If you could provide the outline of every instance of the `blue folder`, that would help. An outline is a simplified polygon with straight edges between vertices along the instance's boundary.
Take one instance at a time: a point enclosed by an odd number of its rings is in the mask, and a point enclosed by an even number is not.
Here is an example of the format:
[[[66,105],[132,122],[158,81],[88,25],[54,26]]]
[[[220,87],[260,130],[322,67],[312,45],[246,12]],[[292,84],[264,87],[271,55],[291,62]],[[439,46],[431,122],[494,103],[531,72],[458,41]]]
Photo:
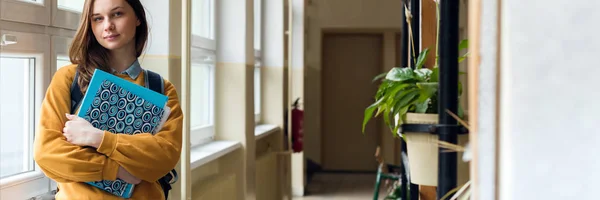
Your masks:
[[[169,97],[164,95],[143,87],[101,70],[96,69],[92,77],[86,93],[78,112],[78,116],[83,118],[92,124],[96,128],[118,134],[157,133],[162,121],[169,115],[163,111]],[[125,198],[130,198],[133,192],[135,186],[119,179],[113,181],[109,180],[105,180],[86,182],[89,184],[112,194]]]

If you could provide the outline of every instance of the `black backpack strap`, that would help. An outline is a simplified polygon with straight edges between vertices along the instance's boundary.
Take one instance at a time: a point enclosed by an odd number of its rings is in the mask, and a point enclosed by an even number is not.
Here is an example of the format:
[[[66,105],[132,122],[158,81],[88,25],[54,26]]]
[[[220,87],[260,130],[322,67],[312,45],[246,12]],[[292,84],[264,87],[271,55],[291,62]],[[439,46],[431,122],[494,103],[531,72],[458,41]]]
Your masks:
[[[83,95],[79,87],[78,81],[78,77],[79,77],[78,71],[76,71],[75,74],[75,76],[71,85],[70,91],[71,101],[71,107],[70,112],[71,114],[75,114],[76,110],[80,103],[83,97]]]
[[[162,77],[160,74],[153,72],[149,70],[144,70],[145,76],[145,83],[146,87],[154,91],[159,93],[164,94],[164,82]]]
[[[145,69],[144,71],[145,83],[146,87],[154,91],[159,93],[164,94],[164,81],[161,75],[157,73]],[[162,177],[158,180],[163,190],[165,197],[165,199],[168,199],[168,195],[170,190],[172,189],[171,184],[175,183],[178,179],[178,175],[176,170],[172,169],[169,173]]]

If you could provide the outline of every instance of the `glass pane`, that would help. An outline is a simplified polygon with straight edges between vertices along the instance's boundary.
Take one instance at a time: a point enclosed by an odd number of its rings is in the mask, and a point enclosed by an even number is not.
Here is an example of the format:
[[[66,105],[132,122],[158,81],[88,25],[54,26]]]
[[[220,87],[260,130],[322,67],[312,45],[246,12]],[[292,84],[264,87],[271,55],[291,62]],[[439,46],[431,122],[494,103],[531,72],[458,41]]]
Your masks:
[[[254,0],[254,47],[256,50],[260,50],[261,48],[261,11],[262,13],[261,6],[261,0]]]
[[[193,0],[192,5],[192,34],[211,39],[214,39],[214,0]]]
[[[261,93],[260,88],[261,90],[260,71],[260,67],[255,67],[254,72],[254,100],[255,114],[259,114],[260,113],[261,105]]]
[[[31,137],[33,130],[33,110],[32,108],[33,96],[31,92],[34,91],[32,73],[35,59],[31,58],[0,57],[0,94],[12,94],[0,96],[0,174],[0,178],[6,177],[25,172],[34,170],[33,158],[31,157],[32,143]]]
[[[62,67],[73,64],[71,63],[69,58],[64,56],[57,56],[57,65],[56,63],[57,70],[61,68]]]
[[[212,94],[210,88],[212,87],[211,82],[211,68],[212,68],[210,64],[192,64],[191,75],[191,101],[190,106],[191,114],[190,122],[192,130],[197,127],[206,126],[211,124],[210,117],[210,111]]]
[[[20,1],[31,3],[40,4],[44,4],[44,0],[22,0]]]
[[[60,9],[73,11],[81,13],[83,9],[85,1],[86,0],[58,0],[58,8]]]

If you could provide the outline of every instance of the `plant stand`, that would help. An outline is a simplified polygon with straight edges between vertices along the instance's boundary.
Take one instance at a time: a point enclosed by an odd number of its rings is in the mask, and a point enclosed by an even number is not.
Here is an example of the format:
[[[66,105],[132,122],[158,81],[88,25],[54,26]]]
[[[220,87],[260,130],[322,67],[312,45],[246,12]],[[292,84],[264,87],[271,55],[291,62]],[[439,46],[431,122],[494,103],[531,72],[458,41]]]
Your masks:
[[[465,134],[468,132],[464,127],[460,126],[456,120],[445,111],[447,110],[453,113],[457,113],[458,107],[458,62],[456,58],[458,58],[459,30],[459,1],[441,1],[440,6],[440,22],[439,47],[439,64],[440,72],[439,76],[438,105],[438,124],[402,124],[402,132],[407,132],[427,134],[436,134],[440,141],[456,144],[458,143],[458,134]],[[439,199],[451,190],[457,187],[457,152],[443,152],[445,149],[438,148],[438,166],[429,166],[438,168],[437,179],[437,199]],[[419,13],[420,0],[411,0],[412,25],[417,27],[412,29],[414,36],[420,36],[420,24]],[[406,58],[416,54],[412,51],[419,51],[421,47],[409,48],[408,40],[403,37],[402,52],[402,66],[408,66],[408,61],[414,59]],[[410,190],[410,200],[419,200],[418,187],[410,183],[410,188],[405,188]],[[403,26],[405,31],[403,35],[407,35],[406,15],[404,15],[404,8],[406,1],[402,8]],[[402,155],[406,155],[407,150],[405,141],[402,141]],[[406,167],[406,160],[403,158],[403,167]],[[420,41],[417,37],[415,41]]]

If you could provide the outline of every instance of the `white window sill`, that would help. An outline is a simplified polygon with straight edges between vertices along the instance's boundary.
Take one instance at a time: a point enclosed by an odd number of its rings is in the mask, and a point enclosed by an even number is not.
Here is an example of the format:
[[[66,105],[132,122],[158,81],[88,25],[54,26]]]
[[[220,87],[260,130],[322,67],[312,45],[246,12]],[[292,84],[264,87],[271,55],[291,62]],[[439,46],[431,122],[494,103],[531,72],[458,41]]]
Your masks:
[[[241,143],[237,141],[213,141],[191,148],[190,153],[190,161],[191,159],[190,167],[192,170],[204,165],[221,157],[242,147]],[[261,124],[256,126],[255,131],[255,141],[265,137],[277,132],[281,129],[276,125],[265,124]]]
[[[279,126],[275,125],[267,124],[259,124],[261,125],[256,125],[255,130],[255,140],[259,140],[274,133],[275,133],[280,130]]]
[[[190,166],[192,170],[219,158],[242,147],[241,143],[236,141],[213,141],[208,143],[207,143],[191,149],[190,159],[191,161]]]

